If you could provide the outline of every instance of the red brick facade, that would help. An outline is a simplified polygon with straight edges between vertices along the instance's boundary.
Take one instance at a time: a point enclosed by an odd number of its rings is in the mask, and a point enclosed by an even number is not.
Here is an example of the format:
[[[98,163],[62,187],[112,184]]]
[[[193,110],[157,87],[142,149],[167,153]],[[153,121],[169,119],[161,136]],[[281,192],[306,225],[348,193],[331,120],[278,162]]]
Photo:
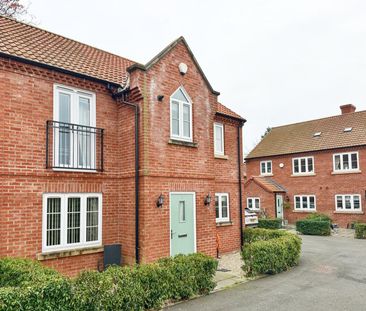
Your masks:
[[[1,122],[0,141],[0,203],[0,256],[18,256],[43,259],[44,263],[70,275],[74,275],[82,269],[96,269],[103,256],[103,249],[81,252],[77,255],[57,254],[53,257],[42,257],[42,194],[47,193],[73,193],[96,192],[103,194],[103,225],[102,240],[103,244],[121,243],[124,263],[133,263],[135,259],[134,141],[134,112],[132,108],[118,103],[112,96],[106,85],[0,57],[0,118]],[[131,73],[131,87],[138,87],[143,98],[138,104],[140,113],[139,124],[140,161],[139,165],[140,185],[140,226],[139,237],[141,262],[148,262],[170,255],[169,210],[169,192],[178,191],[196,192],[197,251],[216,256],[216,233],[219,237],[221,253],[240,249],[239,185],[238,180],[238,126],[241,134],[240,121],[216,116],[217,96],[210,89],[191,56],[184,42],[180,42],[148,71],[136,70]],[[96,126],[104,129],[104,171],[96,173],[70,172],[59,172],[45,168],[46,136],[46,120],[53,120],[53,87],[56,83],[87,90],[96,93]],[[183,86],[193,101],[193,140],[197,147],[180,146],[170,143],[170,110],[169,97],[179,86]],[[204,205],[204,199],[209,192],[213,198],[215,192],[228,192],[230,200],[230,223],[216,227],[214,199],[208,207]],[[225,130],[225,159],[215,159],[213,145],[213,121],[223,122]],[[182,61],[188,65],[188,72],[184,77],[179,73],[178,66]],[[165,198],[163,208],[156,208],[156,201],[161,192]],[[157,95],[165,95],[162,103],[157,100]]]
[[[294,195],[316,195],[316,212],[329,215],[333,220],[333,222],[345,228],[355,221],[366,222],[365,210],[366,206],[365,196],[366,192],[366,147],[362,146],[360,147],[346,148],[298,154],[277,156],[263,158],[247,159],[246,163],[248,180],[252,176],[260,176],[260,161],[265,160],[272,160],[272,164],[273,176],[270,177],[287,190],[284,199],[289,198],[290,207],[284,210],[284,218],[292,223],[307,216],[309,212],[300,212],[294,210]],[[361,172],[353,173],[333,174],[333,154],[338,153],[348,152],[351,151],[359,151],[359,168]],[[275,217],[275,199],[274,194],[266,191],[252,182],[247,182],[245,189],[245,203],[247,197],[257,196],[261,198],[261,205],[266,211],[269,216]],[[335,195],[341,194],[358,194],[361,198],[361,212],[337,212],[335,205]],[[314,156],[314,162],[315,176],[293,176],[292,171],[292,158],[301,157],[306,156]],[[283,163],[283,167],[281,168],[280,164]]]

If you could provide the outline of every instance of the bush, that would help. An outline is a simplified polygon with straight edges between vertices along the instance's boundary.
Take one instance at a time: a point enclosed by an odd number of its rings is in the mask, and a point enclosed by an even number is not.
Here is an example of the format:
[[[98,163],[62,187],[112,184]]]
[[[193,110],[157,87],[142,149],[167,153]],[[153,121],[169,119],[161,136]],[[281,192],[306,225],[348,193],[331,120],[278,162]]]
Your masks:
[[[273,219],[260,218],[259,220],[258,218],[258,228],[274,229],[278,229],[282,228],[282,219],[279,218]]]
[[[310,220],[304,219],[306,220],[300,220],[296,222],[296,230],[301,233],[307,235],[315,235],[326,236],[330,235],[331,232],[330,223],[328,220],[321,220],[323,221],[315,220]]]
[[[217,260],[202,254],[193,254],[191,255],[179,255],[175,257],[163,259],[153,264],[138,265],[133,267],[109,267],[105,272],[89,271],[82,272],[74,281],[64,277],[54,270],[44,267],[38,262],[22,259],[15,259],[5,258],[0,260],[0,310],[111,310],[132,310],[159,309],[165,301],[172,300],[185,299],[200,294],[206,294],[214,288],[215,284],[213,280],[217,266]]]
[[[366,223],[355,223],[355,238],[360,239],[366,239]]]
[[[243,269],[249,277],[259,274],[275,274],[286,270],[290,267],[297,265],[300,257],[301,247],[301,239],[296,235],[285,231],[265,229],[255,229],[249,228],[244,230],[244,239],[246,243],[243,248],[242,257],[244,262]]]
[[[328,215],[319,213],[313,213],[309,214],[306,218],[308,220],[324,221],[328,221],[331,225],[332,221],[332,220]]]

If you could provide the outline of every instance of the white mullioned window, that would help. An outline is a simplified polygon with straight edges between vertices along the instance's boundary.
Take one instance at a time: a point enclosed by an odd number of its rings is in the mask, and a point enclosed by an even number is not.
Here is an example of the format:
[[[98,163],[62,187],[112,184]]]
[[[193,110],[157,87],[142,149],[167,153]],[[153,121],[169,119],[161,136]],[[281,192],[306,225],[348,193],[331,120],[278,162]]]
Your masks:
[[[308,157],[304,157],[294,158],[292,159],[293,167],[293,174],[305,174],[314,173],[314,157],[312,156]]]
[[[173,94],[170,98],[170,116],[171,138],[173,139],[182,140],[192,142],[193,138],[192,131],[192,102],[183,87],[179,87]]]
[[[224,128],[223,124],[219,123],[214,123],[214,148],[215,154],[220,155],[224,155]]]
[[[294,208],[295,210],[306,211],[316,211],[316,196],[314,195],[295,195],[294,198]]]
[[[272,161],[270,160],[266,161],[261,161],[260,164],[260,171],[261,175],[271,175],[272,173]]]
[[[361,203],[361,195],[357,194],[338,194],[340,195],[335,195],[335,203],[336,211],[360,211],[362,210]]]
[[[221,222],[225,222],[230,220],[229,211],[229,197],[228,193],[216,193],[215,196],[215,201],[216,217],[216,221],[217,223]]]
[[[348,152],[346,153],[342,153],[334,154],[333,157],[333,168],[335,172],[359,171],[359,157],[358,152]]]
[[[260,210],[260,198],[258,197],[248,197],[247,200],[247,208],[251,209],[252,210],[256,210],[256,211]]]
[[[54,87],[54,111],[53,115],[54,119],[58,124],[54,126],[54,149],[53,162],[55,168],[92,169],[96,169],[95,152],[96,152],[95,133],[92,128],[96,126],[96,97],[94,93],[66,86],[56,84]]]
[[[49,252],[100,246],[102,239],[102,194],[98,193],[51,193],[43,195],[42,251],[45,253]]]

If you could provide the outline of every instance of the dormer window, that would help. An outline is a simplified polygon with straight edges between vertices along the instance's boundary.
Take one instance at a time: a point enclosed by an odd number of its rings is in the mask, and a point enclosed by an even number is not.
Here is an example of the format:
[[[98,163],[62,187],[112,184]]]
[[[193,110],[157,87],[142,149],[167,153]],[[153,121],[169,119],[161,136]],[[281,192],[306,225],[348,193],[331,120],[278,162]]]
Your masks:
[[[171,137],[172,139],[181,140],[192,142],[192,103],[188,95],[185,91],[183,87],[179,87],[173,94],[170,98],[170,111]]]

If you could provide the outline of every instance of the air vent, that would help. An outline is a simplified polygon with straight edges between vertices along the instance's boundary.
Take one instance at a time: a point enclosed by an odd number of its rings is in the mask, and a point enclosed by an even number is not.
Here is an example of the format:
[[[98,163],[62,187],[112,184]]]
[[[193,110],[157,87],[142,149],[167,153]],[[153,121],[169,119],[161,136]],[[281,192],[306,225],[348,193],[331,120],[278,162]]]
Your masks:
[[[346,127],[345,129],[344,127],[344,132],[351,132],[353,128],[351,127]]]
[[[323,132],[317,132],[313,134],[313,137],[320,137],[322,133]]]

